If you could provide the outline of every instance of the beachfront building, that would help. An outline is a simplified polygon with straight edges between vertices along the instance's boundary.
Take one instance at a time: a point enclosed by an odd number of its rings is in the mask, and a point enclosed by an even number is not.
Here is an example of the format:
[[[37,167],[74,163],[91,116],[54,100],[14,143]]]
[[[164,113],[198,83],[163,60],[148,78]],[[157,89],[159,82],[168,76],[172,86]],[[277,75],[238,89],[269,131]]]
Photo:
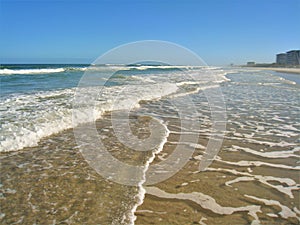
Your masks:
[[[288,65],[292,66],[296,65],[300,65],[300,50],[291,50],[285,53],[280,53],[276,55],[276,64],[279,65]]]
[[[300,50],[291,50],[290,52],[289,50],[286,54],[286,64],[289,65],[300,65]]]
[[[255,62],[250,61],[252,62],[247,62],[247,66],[254,66],[255,64]]]
[[[276,57],[276,64],[281,65],[286,65],[287,58],[287,54],[285,53],[279,53],[281,54],[277,54]]]

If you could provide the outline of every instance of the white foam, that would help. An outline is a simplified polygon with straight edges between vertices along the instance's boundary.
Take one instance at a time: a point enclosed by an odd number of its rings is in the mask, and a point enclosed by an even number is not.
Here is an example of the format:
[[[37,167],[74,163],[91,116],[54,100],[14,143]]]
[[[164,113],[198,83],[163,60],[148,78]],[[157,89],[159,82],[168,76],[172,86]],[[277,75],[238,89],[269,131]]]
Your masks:
[[[167,212],[161,212],[149,210],[138,210],[135,212],[144,213],[158,214],[167,214]]]
[[[249,166],[247,169],[249,173],[252,173],[253,171]]]
[[[11,96],[0,100],[1,122],[2,125],[1,130],[0,145],[1,151],[10,151],[22,149],[22,148],[36,146],[39,140],[44,137],[48,136],[73,127],[72,114],[72,102],[76,88],[72,88],[63,90],[41,92],[33,94],[23,94]],[[177,68],[188,69],[188,73],[194,74],[188,78],[194,79],[190,82],[201,83],[208,83],[191,91],[185,90],[185,93],[180,93],[178,89],[180,82],[186,82],[187,86],[193,84],[186,81],[187,75],[180,71],[174,71],[164,74],[154,73],[147,77],[135,75],[130,77],[139,81],[139,85],[129,83],[123,86],[103,87],[95,109],[95,118],[91,118],[90,113],[86,111],[87,107],[83,103],[82,108],[75,119],[75,124],[90,122],[102,116],[103,112],[124,109],[132,107],[130,99],[143,100],[152,100],[161,98],[162,96],[178,97],[181,95],[187,95],[198,92],[207,88],[219,87],[219,85],[210,85],[215,81],[219,81],[223,79],[224,75],[222,71],[215,68],[210,72],[206,72],[211,68],[203,67],[177,66],[162,66],[161,69]],[[76,67],[72,68],[30,69],[19,70],[2,69],[1,72],[7,74],[27,74],[50,73],[77,70],[87,70],[92,71],[103,70],[108,71],[129,70],[136,67],[129,67],[122,65],[107,65],[106,66]],[[143,68],[158,68],[151,66],[144,66]],[[127,91],[124,95],[124,86]],[[205,131],[201,130],[199,132],[203,133]],[[134,107],[138,107],[137,103]],[[212,74],[215,75],[214,79]],[[99,92],[99,89],[95,91]]]
[[[284,83],[295,85],[298,84],[294,81],[293,81],[286,79],[282,77],[278,77],[280,78],[278,79]]]
[[[0,75],[5,75],[22,74],[38,74],[53,73],[64,72],[65,70],[65,68],[52,68],[50,69],[1,69],[0,71]]]
[[[163,65],[146,66],[142,65],[144,66],[132,66],[129,68],[133,68],[139,70],[156,69],[190,69],[203,68],[203,66],[189,66],[173,65],[169,65],[161,66]]]
[[[203,222],[207,220],[207,218],[203,217],[202,216],[199,222],[199,224],[203,225],[207,225],[207,224]]]
[[[246,139],[246,141],[250,143],[254,143],[258,144],[267,145],[271,147],[277,146],[280,147],[285,147],[294,146],[297,144],[293,143],[289,143],[285,141],[282,141],[278,143],[279,142],[273,142],[263,141],[259,141],[255,139]]]
[[[226,187],[227,186],[231,186],[231,184],[232,184],[243,181],[252,181],[256,179],[252,177],[239,177],[235,179],[230,181],[225,182]]]
[[[138,183],[139,192],[137,196],[139,200],[133,207],[131,211],[129,216],[130,222],[131,225],[133,225],[136,219],[135,213],[138,207],[138,206],[142,205],[145,197],[146,190],[143,186],[143,185],[146,181],[146,173],[148,170],[150,165],[154,160],[157,154],[159,154],[163,149],[164,144],[167,142],[167,139],[170,133],[170,132],[165,124],[160,120],[158,120],[165,129],[165,135],[162,139],[161,143],[160,144],[155,151],[153,151],[151,156],[146,162],[144,166],[143,175],[143,179]]]
[[[277,215],[273,213],[267,213],[266,215],[273,218],[278,218],[278,215]]]
[[[191,85],[203,83],[203,82],[196,81],[198,82],[194,81],[184,81],[182,82],[178,82],[177,84],[178,86]]]
[[[167,159],[165,157],[169,154],[165,153],[161,153],[161,154],[157,156],[159,160],[163,161]]]
[[[246,197],[253,199],[257,201],[262,202],[266,205],[273,206],[277,206],[281,208],[281,212],[280,210],[279,215],[283,218],[287,219],[288,218],[297,218],[300,222],[300,217],[298,217],[296,213],[286,206],[281,204],[279,201],[273,200],[269,200],[248,195],[243,195]]]
[[[257,126],[257,130],[260,131],[265,130],[264,126]]]
[[[298,136],[298,131],[292,132],[294,131],[288,131],[281,129],[271,129],[269,130],[264,133],[260,133],[260,135],[275,136],[289,137],[293,137]]]
[[[292,125],[288,125],[286,124],[282,126],[282,129],[285,130],[289,130],[299,132],[299,129],[296,128]]]
[[[271,119],[273,120],[281,122],[286,122],[282,119],[277,115],[276,115]]]
[[[36,146],[41,138],[57,133],[63,130],[71,128],[75,125],[83,123],[91,122],[101,117],[104,112],[108,111],[126,109],[132,107],[130,99],[136,99],[136,104],[141,100],[147,100],[158,99],[174,92],[178,89],[175,84],[165,83],[157,84],[137,85],[127,88],[127,92],[123,92],[123,86],[107,87],[103,87],[99,101],[94,110],[94,118],[90,118],[89,108],[83,104],[82,109],[77,115],[74,121],[72,115],[73,110],[72,107],[73,96],[76,89],[67,89],[63,90],[42,92],[34,94],[13,96],[5,100],[0,102],[0,108],[5,108],[6,110],[1,112],[1,121],[2,125],[1,129],[0,146],[1,151],[13,151],[28,147]],[[89,90],[99,92],[98,87],[93,87]],[[118,98],[119,93],[122,93],[122,97]]]
[[[45,92],[32,95],[24,95],[14,96],[1,103],[0,102],[1,108],[7,108],[7,110],[1,113],[1,124],[2,122],[0,143],[1,151],[9,151],[16,150],[37,145],[38,141],[42,138],[67,128],[71,128],[72,123],[71,114],[70,103],[66,102],[67,105],[63,107],[58,107],[59,104],[63,104],[61,100],[68,100],[72,95],[72,90],[64,90],[62,91]]]
[[[261,212],[261,208],[260,206],[252,205],[241,207],[225,207],[218,204],[215,199],[208,195],[199,192],[185,193],[179,193],[175,194],[171,193],[168,193],[156,187],[146,187],[147,194],[150,194],[161,198],[172,199],[187,200],[192,201],[199,205],[203,208],[205,209],[213,212],[220,215],[230,215],[237,212],[243,212],[245,211],[255,219],[252,222],[260,223],[259,219],[257,215],[258,212]]]
[[[206,147],[202,145],[197,143],[183,142],[173,142],[172,141],[168,142],[168,143],[176,145],[186,145],[192,147],[190,148],[202,149],[204,149],[202,150],[206,149]]]
[[[295,211],[297,215],[298,214],[300,217],[300,210],[298,209],[296,208],[298,207],[294,207],[293,209],[294,213]]]
[[[216,159],[216,161],[221,161],[219,162],[225,163],[230,165],[241,166],[246,166],[244,167],[251,166],[258,166],[256,167],[263,166],[269,166],[269,167],[285,169],[292,170],[300,170],[300,166],[294,166],[296,167],[280,164],[276,164],[264,162],[258,161],[243,161],[233,162],[227,161]],[[251,170],[250,170],[251,172],[253,171]],[[250,169],[249,167],[248,169]]]
[[[293,153],[300,151],[300,147],[296,147],[292,150],[277,151],[263,152],[256,151],[249,148],[237,146],[236,145],[232,145],[232,148],[236,150],[241,150],[245,152],[250,153],[254,155],[255,155],[267,158],[286,158],[293,157],[300,158],[300,156]]]
[[[206,85],[208,86],[198,87],[193,90],[186,92],[182,93],[178,93],[177,95],[177,93],[172,95],[172,97],[180,97],[188,95],[195,94],[202,90],[205,90],[214,88],[218,88],[220,86],[218,85]]]
[[[286,147],[295,146],[298,144],[294,143],[290,143],[285,141],[278,142],[262,141],[254,139],[253,137],[255,134],[256,133],[247,134],[243,133],[243,134],[235,132],[232,134],[235,136],[227,136],[224,138],[234,140],[238,140],[249,143],[264,145],[272,147]],[[288,136],[286,137],[294,136],[298,136],[298,134],[297,133],[285,132],[280,131],[276,134],[270,132],[273,130],[270,130],[265,133],[260,133],[260,135],[264,135],[281,136]],[[243,127],[240,128],[242,128],[246,131],[248,130]]]
[[[149,77],[145,77],[135,76],[129,76],[134,79],[139,80],[146,83],[146,82],[149,83],[155,83],[157,82]]]
[[[255,180],[260,182],[265,185],[274,189],[282,193],[287,195],[292,199],[294,198],[293,193],[292,191],[297,190],[299,190],[299,186],[297,185],[295,181],[289,178],[281,178],[277,177],[269,176],[256,175],[244,172],[240,172],[233,169],[211,168],[207,168],[206,171],[215,171],[219,172],[222,171],[228,173],[230,173],[236,175],[241,175],[245,177],[239,177],[227,182],[226,181],[227,185],[231,185],[238,182],[245,181],[250,181]],[[271,181],[276,181],[280,183],[286,185],[274,185],[268,182]]]

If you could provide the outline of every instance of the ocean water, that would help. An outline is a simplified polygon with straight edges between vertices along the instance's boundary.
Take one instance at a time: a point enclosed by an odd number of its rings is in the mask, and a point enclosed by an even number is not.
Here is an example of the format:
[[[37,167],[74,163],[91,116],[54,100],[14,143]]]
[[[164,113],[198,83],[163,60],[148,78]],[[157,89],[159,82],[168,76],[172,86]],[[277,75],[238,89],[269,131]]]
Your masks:
[[[300,96],[298,75],[233,68],[174,66],[110,65],[0,65],[1,90],[0,105],[1,197],[1,210],[0,219],[2,224],[198,224],[299,224],[300,213],[299,198],[299,164]],[[142,168],[141,174],[135,176],[115,166],[116,175],[111,178],[103,176],[100,171],[113,165],[110,160],[93,165],[95,155],[88,151],[103,148],[119,161]],[[180,170],[158,183],[148,184],[153,168],[157,168],[156,174],[168,174],[168,168],[151,167],[167,160],[177,148],[185,154],[176,156],[171,164],[187,157],[187,162]],[[85,137],[79,141],[75,134],[78,127],[84,127],[90,123],[96,124],[97,136],[103,145],[90,145],[93,141]],[[85,112],[90,109],[88,103],[92,95],[88,95],[86,101],[76,102],[76,93],[97,93],[92,115]],[[222,129],[223,141],[219,149],[208,152],[210,140],[221,140],[218,135],[213,137],[216,128]],[[142,140],[153,136],[158,144],[149,148]],[[214,127],[218,119],[227,120],[224,126]],[[131,177],[135,185],[124,185]],[[209,167],[199,171],[202,162]],[[92,137],[88,132],[82,136]],[[214,106],[213,101],[222,103]],[[141,151],[133,151],[136,146]]]

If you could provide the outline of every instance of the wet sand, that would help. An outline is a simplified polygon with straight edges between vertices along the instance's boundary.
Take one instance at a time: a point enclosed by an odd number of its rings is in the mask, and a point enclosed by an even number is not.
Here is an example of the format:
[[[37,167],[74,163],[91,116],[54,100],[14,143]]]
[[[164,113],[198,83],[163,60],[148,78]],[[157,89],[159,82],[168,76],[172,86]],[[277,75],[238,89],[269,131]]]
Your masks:
[[[29,148],[25,148],[21,151],[4,153],[0,153],[1,167],[1,174],[0,199],[1,211],[0,218],[1,224],[113,224],[128,224],[132,219],[131,211],[133,207],[139,200],[137,197],[139,191],[137,187],[118,184],[104,178],[100,175],[92,168],[88,164],[80,152],[74,137],[73,130],[70,129],[65,131],[41,140],[38,146]],[[105,140],[103,140],[111,154],[123,161],[134,164],[143,164],[144,160],[148,157],[147,154],[137,154],[133,155],[129,150],[117,144],[116,137],[109,131],[111,130],[110,115],[106,114],[101,120],[97,121],[97,130]],[[139,128],[138,118],[133,118],[136,124],[134,132],[137,133]],[[139,134],[140,137],[148,135],[147,130]],[[143,124],[147,123],[147,119],[143,118]]]
[[[263,184],[264,177],[271,176],[299,181],[299,170],[285,170],[264,166],[259,167],[251,166],[245,166],[229,165],[225,163],[227,158],[230,162],[247,161],[262,161],[261,157],[256,157],[250,154],[244,153],[239,151],[235,152],[229,152],[224,150],[219,153],[219,160],[214,161],[207,171],[198,172],[199,162],[200,157],[204,151],[200,149],[196,149],[194,155],[184,168],[171,178],[159,184],[146,188],[147,192],[144,202],[138,209],[136,213],[137,217],[136,224],[249,224],[257,222],[257,224],[299,224],[299,213],[298,218],[286,216],[286,219],[277,215],[286,207],[291,210],[295,207],[299,208],[300,199],[299,196],[299,186],[286,184],[283,180],[270,178],[270,180]],[[290,199],[288,195],[277,190],[269,185],[288,187],[292,187],[292,193],[294,198]],[[289,163],[295,165],[298,159],[287,160],[273,159],[268,162],[277,164],[289,161]],[[263,199],[277,201],[281,203],[272,202],[268,205],[252,197],[253,196]],[[225,149],[235,143],[231,141],[225,141],[223,147]],[[236,182],[229,183],[240,177],[248,177],[240,182]],[[204,146],[207,140],[203,139],[198,142]],[[167,144],[164,150],[168,151]],[[160,193],[165,191],[168,195]],[[197,200],[198,195],[203,196]],[[154,188],[159,188],[159,192]],[[183,193],[188,196],[182,196]]]
[[[198,146],[193,155],[185,166],[172,177],[160,183],[145,188],[147,192],[143,203],[137,210],[136,225],[157,224],[272,224],[300,224],[300,214],[299,209],[300,205],[299,166],[299,150],[289,157],[267,157],[274,152],[287,152],[284,156],[288,155],[290,147],[268,146],[268,143],[249,143],[241,138],[236,140],[232,133],[227,132],[221,150],[216,158],[206,171],[199,172],[199,165],[208,141],[208,135],[203,134],[199,136]],[[171,121],[168,127],[171,132],[163,150],[153,163],[157,163],[170,155],[178,141],[179,137],[176,121]],[[246,149],[251,148],[259,153],[256,155],[234,146],[239,146]],[[229,123],[226,131],[239,129],[234,125]],[[203,130],[210,129],[207,125]]]

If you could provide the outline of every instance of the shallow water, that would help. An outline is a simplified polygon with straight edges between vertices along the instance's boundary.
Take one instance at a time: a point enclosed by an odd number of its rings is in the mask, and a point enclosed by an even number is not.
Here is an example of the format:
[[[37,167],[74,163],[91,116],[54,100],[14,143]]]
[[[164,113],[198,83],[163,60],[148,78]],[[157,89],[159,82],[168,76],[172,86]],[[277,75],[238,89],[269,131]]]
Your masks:
[[[193,156],[183,169],[170,179],[156,185],[146,188],[147,192],[144,204],[138,208],[136,224],[146,224],[150,223],[161,224],[299,224],[300,215],[299,210],[300,203],[299,194],[300,187],[299,182],[300,159],[299,136],[299,86],[293,84],[288,81],[283,81],[272,74],[247,72],[241,72],[234,74],[229,74],[230,82],[222,84],[222,90],[226,100],[227,112],[227,129],[222,148],[212,165],[204,171],[199,172],[198,167],[203,157],[209,131],[203,127],[198,131],[201,135],[199,141],[200,147],[196,149]],[[168,141],[165,146],[165,152],[168,152]],[[204,110],[204,107],[199,105],[200,111]],[[200,99],[201,94],[194,97]],[[178,143],[172,140],[172,145]]]

